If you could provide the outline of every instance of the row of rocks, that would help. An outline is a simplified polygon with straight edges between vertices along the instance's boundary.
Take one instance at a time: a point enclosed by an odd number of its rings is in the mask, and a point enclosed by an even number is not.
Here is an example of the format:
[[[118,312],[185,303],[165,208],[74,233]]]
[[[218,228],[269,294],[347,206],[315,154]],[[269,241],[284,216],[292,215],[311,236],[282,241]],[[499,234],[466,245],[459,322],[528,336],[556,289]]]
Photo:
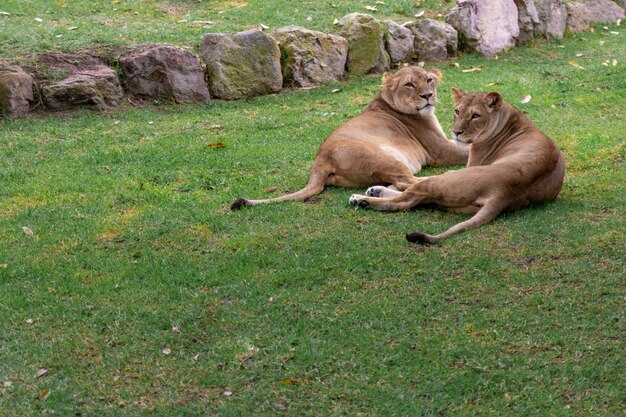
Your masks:
[[[624,8],[611,0],[588,0],[584,3],[567,3],[563,0],[458,0],[457,5],[446,15],[446,21],[458,31],[462,48],[476,51],[484,55],[490,56],[536,37],[555,38],[562,38],[567,30],[573,33],[590,29],[590,23],[599,22],[608,22],[612,23],[624,18]]]
[[[43,54],[39,59],[38,69],[29,71],[15,66],[0,66],[0,113],[17,116],[27,113],[36,97],[33,91],[37,90],[44,106],[55,111],[81,106],[87,106],[103,109],[118,105],[127,95],[133,99],[170,99],[178,103],[205,103],[212,97],[231,100],[278,92],[285,86],[304,88],[341,80],[346,72],[351,75],[381,73],[393,66],[418,61],[446,60],[457,55],[458,46],[487,55],[492,55],[537,36],[562,38],[567,26],[573,32],[588,29],[590,22],[612,22],[624,17],[624,10],[611,0],[589,0],[585,3],[568,4],[561,0],[458,0],[456,5],[448,14],[445,22],[425,18],[401,25],[389,20],[382,22],[367,14],[352,13],[337,21],[338,35],[327,34],[293,26],[277,29],[269,35],[259,30],[252,30],[230,35],[218,33],[206,34],[198,50],[201,60],[189,51],[168,45],[144,45],[122,52],[113,65],[119,67],[118,73],[100,57],[76,54]]]

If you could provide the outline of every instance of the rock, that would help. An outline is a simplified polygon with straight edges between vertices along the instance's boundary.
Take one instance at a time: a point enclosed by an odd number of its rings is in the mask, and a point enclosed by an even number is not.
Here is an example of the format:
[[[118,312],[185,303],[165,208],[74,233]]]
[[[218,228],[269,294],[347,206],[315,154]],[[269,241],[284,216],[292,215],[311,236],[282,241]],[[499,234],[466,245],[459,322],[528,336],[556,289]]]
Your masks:
[[[625,15],[624,9],[611,0],[587,0],[585,4],[588,10],[588,17],[590,22],[610,23],[614,23],[619,19],[624,19]]]
[[[51,85],[43,86],[42,93],[43,100],[47,107],[53,110],[67,110],[75,107],[88,106],[103,110],[109,107],[117,106],[123,96],[123,92],[119,81],[115,72],[111,68],[101,65],[76,72],[59,82]]]
[[[313,31],[295,26],[289,26],[275,31],[270,35],[278,42],[281,53],[281,61],[283,80],[283,85],[293,85],[297,87],[308,87],[341,80],[344,75],[348,51],[348,43],[343,37]]]
[[[414,36],[410,29],[400,25],[391,20],[384,21],[387,28],[387,35],[385,39],[385,46],[390,58],[391,65],[397,65],[411,62],[415,53]]]
[[[336,25],[339,27],[339,35],[347,39],[349,47],[347,62],[347,70],[349,74],[357,75],[371,73],[381,73],[390,68],[390,61],[389,56],[384,47],[384,37],[386,30],[383,24],[369,14],[351,13],[341,18]]]
[[[409,26],[415,38],[414,43],[418,60],[422,61],[443,60],[456,56],[458,48],[458,36],[457,31],[450,25],[446,23],[431,19],[419,19]]]
[[[199,49],[202,58],[205,63],[208,76],[209,91],[213,96],[228,100],[250,97],[277,92],[281,90],[283,82],[280,61],[280,51],[277,42],[271,37],[258,30],[250,30],[232,35],[214,33],[205,35]]]
[[[534,38],[534,27],[539,24],[539,18],[533,0],[514,0],[518,10],[518,21],[519,33],[516,40],[517,44],[525,43]]]
[[[125,87],[130,94],[142,98],[157,98],[171,97],[178,103],[207,102],[210,98],[209,92],[204,80],[204,69],[199,60],[190,52],[168,45],[145,45],[137,47],[120,58],[119,62],[122,69]]]
[[[0,114],[4,114],[13,117],[25,115],[29,110],[30,104],[34,99],[34,95],[33,90],[34,80],[32,76],[19,67],[13,66],[0,67]]]
[[[549,38],[562,38],[564,34],[567,21],[567,9],[564,0],[535,0],[535,7],[536,7],[539,19],[539,23],[535,26],[534,35]]]
[[[580,32],[581,31],[585,31],[589,29],[589,22],[588,11],[587,6],[583,3],[566,3],[567,11],[567,22],[566,26],[568,30],[572,33]]]

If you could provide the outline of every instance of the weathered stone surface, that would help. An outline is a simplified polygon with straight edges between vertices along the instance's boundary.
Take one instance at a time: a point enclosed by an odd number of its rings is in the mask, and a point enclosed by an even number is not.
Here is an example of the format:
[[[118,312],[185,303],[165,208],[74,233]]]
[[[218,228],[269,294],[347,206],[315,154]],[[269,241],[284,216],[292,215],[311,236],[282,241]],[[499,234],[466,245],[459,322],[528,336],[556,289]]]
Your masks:
[[[339,35],[347,39],[349,47],[347,62],[347,71],[351,74],[381,73],[390,68],[390,61],[389,56],[384,47],[384,37],[386,30],[385,26],[372,16],[368,14],[352,13],[343,17],[338,21]]]
[[[34,81],[32,76],[19,67],[13,66],[0,67],[0,114],[4,114],[13,117],[24,115],[29,111],[30,103],[34,100],[33,87]]]
[[[446,23],[431,19],[419,19],[409,26],[415,38],[414,43],[418,60],[422,61],[443,60],[456,56],[458,49],[458,35],[456,30],[450,25]]]
[[[411,62],[415,53],[414,36],[410,29],[400,25],[391,20],[384,21],[387,28],[387,35],[385,41],[385,46],[389,55],[391,64],[394,65]]]
[[[539,18],[533,0],[514,0],[518,10],[518,19],[519,33],[516,40],[517,44],[522,44],[527,42],[534,38],[534,27],[539,24]]]
[[[535,0],[535,6],[538,12],[539,22],[535,27],[534,34],[538,36],[550,38],[562,38],[565,31],[567,20],[567,10],[565,2],[562,0]]]
[[[142,98],[172,97],[177,103],[207,102],[210,98],[209,92],[204,80],[204,69],[199,60],[190,52],[168,45],[142,45],[122,56],[119,60],[123,73],[125,87],[130,94]]]
[[[58,83],[44,86],[42,90],[42,94],[43,100],[47,107],[53,110],[66,110],[76,107],[86,106],[95,107],[102,110],[117,105],[123,96],[123,92],[119,81],[114,71],[110,68],[102,65],[81,70],[72,74]]]
[[[570,32],[574,33],[587,30],[589,29],[589,22],[588,11],[587,6],[583,3],[567,3],[566,5],[568,14],[566,27]]]
[[[280,52],[278,44],[273,38],[258,30],[250,30],[232,35],[228,35],[220,33],[206,34],[199,48],[201,56],[206,65],[206,69],[208,76],[209,91],[213,96],[229,100],[279,92],[283,84],[280,62]]]
[[[299,87],[308,87],[341,80],[344,75],[348,51],[348,44],[347,40],[339,36],[322,33],[295,26],[288,26],[274,31],[271,35],[278,42],[281,53],[281,61],[283,80],[283,85],[293,85]]]
[[[585,4],[588,10],[588,17],[590,22],[613,23],[620,19],[624,19],[625,15],[624,9],[611,0],[587,0]]]
[[[515,45],[515,41],[519,34],[518,10],[514,0],[470,0],[468,1],[459,1],[457,6],[450,11],[446,19],[461,35],[463,42],[463,46],[487,56],[494,55]]]

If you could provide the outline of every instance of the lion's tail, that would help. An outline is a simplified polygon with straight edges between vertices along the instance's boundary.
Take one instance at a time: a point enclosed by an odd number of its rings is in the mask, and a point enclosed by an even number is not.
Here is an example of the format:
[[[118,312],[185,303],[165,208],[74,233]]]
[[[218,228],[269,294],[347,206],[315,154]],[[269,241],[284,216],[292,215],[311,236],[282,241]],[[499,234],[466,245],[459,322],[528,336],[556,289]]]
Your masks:
[[[241,198],[236,199],[230,206],[230,210],[236,210],[246,206],[253,206],[261,204],[266,204],[287,201],[303,201],[316,195],[322,192],[325,186],[327,178],[332,173],[325,170],[315,169],[318,168],[314,165],[308,184],[301,190],[275,198],[256,200]]]
[[[468,229],[477,227],[488,223],[495,219],[502,211],[502,208],[496,204],[492,203],[490,204],[486,204],[471,218],[463,222],[457,224],[446,231],[437,235],[431,235],[420,232],[410,232],[406,234],[406,238],[409,242],[418,243],[433,243]]]

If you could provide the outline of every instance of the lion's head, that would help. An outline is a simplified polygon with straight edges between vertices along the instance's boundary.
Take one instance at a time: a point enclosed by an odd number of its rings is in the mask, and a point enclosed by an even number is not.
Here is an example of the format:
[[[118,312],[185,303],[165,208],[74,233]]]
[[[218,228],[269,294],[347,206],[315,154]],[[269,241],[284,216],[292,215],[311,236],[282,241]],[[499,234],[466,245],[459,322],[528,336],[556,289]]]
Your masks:
[[[405,114],[426,116],[432,114],[434,110],[436,102],[436,85],[441,79],[441,73],[437,70],[427,71],[420,67],[413,66],[402,68],[394,74],[385,73],[383,76],[383,85],[381,91],[381,96],[385,102],[397,111]]]
[[[471,93],[465,93],[462,89],[456,88],[452,88],[452,96],[454,104],[454,122],[452,132],[455,140],[466,144],[476,143],[488,138],[499,127],[500,121],[500,111],[502,107],[503,100],[501,95],[497,92],[481,93],[483,92]]]

